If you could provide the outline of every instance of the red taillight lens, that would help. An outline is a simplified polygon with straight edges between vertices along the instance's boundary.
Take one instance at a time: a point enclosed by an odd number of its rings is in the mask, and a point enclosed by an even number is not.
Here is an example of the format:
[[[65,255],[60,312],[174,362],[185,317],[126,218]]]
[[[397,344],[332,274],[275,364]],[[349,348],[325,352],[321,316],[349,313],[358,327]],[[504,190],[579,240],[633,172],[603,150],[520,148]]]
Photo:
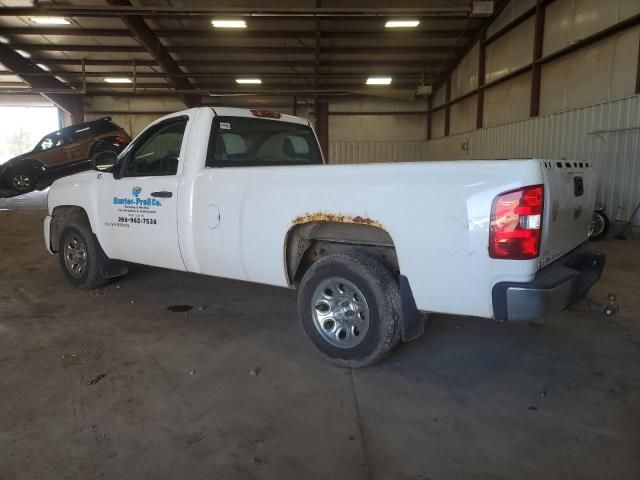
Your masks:
[[[489,254],[491,258],[500,259],[532,259],[538,257],[540,252],[540,241],[542,229],[542,222],[544,189],[542,185],[535,185],[502,193],[495,198],[492,205],[489,244]]]
[[[251,110],[251,112],[255,117],[264,118],[270,118],[279,119],[281,116],[281,114],[277,112],[265,110],[261,111],[255,110]]]

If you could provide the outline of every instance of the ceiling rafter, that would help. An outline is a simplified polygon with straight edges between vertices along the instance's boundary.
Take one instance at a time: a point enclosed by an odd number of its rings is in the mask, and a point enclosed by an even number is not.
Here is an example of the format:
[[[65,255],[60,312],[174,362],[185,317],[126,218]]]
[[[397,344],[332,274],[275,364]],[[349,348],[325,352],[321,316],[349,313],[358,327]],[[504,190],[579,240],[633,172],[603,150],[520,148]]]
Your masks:
[[[40,7],[5,7],[0,10],[0,16],[36,16],[41,15],[87,17],[115,17],[129,16],[149,18],[154,17],[170,17],[175,18],[220,15],[233,15],[250,17],[287,18],[296,20],[302,17],[307,18],[322,17],[326,18],[367,19],[376,19],[401,16],[447,18],[466,18],[471,14],[472,10],[470,3],[466,6],[404,7],[368,7],[365,12],[361,7],[281,7],[255,8],[223,6],[208,7],[196,6],[177,7],[165,6],[134,6],[130,4],[114,4],[110,2],[110,6],[96,5],[62,5],[50,4]]]
[[[0,44],[0,62],[4,67],[13,72],[19,72],[16,75],[34,89],[46,90],[51,92],[43,95],[71,115],[75,122],[79,122],[83,121],[83,107],[82,98],[75,95],[71,88],[29,60],[23,57],[11,48],[3,44]]]
[[[141,46],[152,56],[162,70],[166,73],[172,74],[183,73],[178,65],[171,56],[169,52],[153,33],[142,17],[135,15],[121,15],[121,19]],[[187,77],[168,77],[168,81],[178,90],[183,90],[187,91],[195,88]],[[187,93],[178,95],[185,105],[190,108],[201,105],[201,97],[198,95],[191,95]],[[127,8],[132,6],[129,0],[106,0],[110,5],[119,8]]]
[[[312,30],[265,30],[229,31],[218,31],[211,29],[190,28],[182,30],[152,30],[156,37],[163,38],[200,38],[204,35],[212,39],[240,39],[285,38],[314,38],[316,33]],[[332,39],[348,39],[379,38],[384,34],[386,39],[401,40],[411,40],[458,39],[462,33],[457,30],[423,30],[419,29],[410,31],[351,30],[347,31],[330,31],[322,29],[323,38]],[[83,36],[96,37],[132,37],[131,32],[126,29],[72,28],[66,27],[9,27],[3,29],[3,34],[8,36],[19,35]],[[475,31],[468,31],[461,36],[465,39],[470,39],[475,35]]]
[[[168,52],[183,53],[242,54],[305,54],[309,55],[336,54],[368,55],[375,54],[391,54],[395,55],[410,54],[422,57],[431,54],[439,54],[443,55],[460,49],[453,49],[449,47],[381,47],[377,46],[367,47],[319,47],[321,48],[303,46],[287,47],[283,46],[239,47],[213,47],[199,45],[201,46],[172,46],[164,47]],[[13,44],[13,48],[36,52],[86,52],[109,53],[151,53],[143,46],[101,45],[55,44]]]

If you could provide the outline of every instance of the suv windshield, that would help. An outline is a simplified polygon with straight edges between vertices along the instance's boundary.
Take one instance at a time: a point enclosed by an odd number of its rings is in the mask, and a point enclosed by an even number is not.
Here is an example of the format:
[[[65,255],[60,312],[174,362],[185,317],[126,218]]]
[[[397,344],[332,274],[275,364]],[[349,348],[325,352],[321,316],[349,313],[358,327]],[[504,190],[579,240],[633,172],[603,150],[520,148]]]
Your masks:
[[[301,124],[272,120],[241,117],[216,117],[213,121],[207,156],[207,167],[243,166],[304,165],[313,164],[322,164],[322,160],[315,137],[311,128]]]

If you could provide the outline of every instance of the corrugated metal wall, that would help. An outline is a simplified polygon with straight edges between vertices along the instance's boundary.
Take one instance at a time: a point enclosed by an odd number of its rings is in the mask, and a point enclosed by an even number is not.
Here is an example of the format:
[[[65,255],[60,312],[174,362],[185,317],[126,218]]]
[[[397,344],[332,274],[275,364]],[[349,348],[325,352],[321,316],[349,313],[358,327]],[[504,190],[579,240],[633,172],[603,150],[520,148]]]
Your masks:
[[[426,142],[369,142],[365,143],[339,142],[330,144],[331,163],[356,163],[436,160],[474,159],[530,157],[590,161],[596,163],[599,174],[598,200],[607,203],[607,213],[613,218],[626,219],[640,199],[640,96],[633,96],[624,99],[483,129]],[[640,225],[640,213],[634,218],[634,224]]]
[[[395,162],[418,161],[423,160],[428,158],[428,147],[427,142],[331,142],[329,156],[331,163],[372,163]]]

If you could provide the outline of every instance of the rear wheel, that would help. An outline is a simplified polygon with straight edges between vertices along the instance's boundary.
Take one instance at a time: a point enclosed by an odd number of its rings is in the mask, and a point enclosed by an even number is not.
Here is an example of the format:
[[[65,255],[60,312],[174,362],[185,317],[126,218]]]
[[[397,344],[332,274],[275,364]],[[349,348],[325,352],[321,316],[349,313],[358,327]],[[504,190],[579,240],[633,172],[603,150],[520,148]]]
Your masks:
[[[589,239],[594,241],[599,240],[603,238],[607,235],[609,228],[610,223],[608,218],[604,212],[598,211],[594,211],[589,232]]]
[[[61,234],[59,248],[59,257],[61,266],[64,274],[67,279],[73,286],[83,289],[92,289],[97,288],[107,283],[108,279],[101,274],[104,260],[99,255],[97,242],[89,229],[83,226],[76,225],[66,227]]]
[[[384,358],[400,340],[400,296],[398,283],[389,270],[374,258],[355,252],[327,256],[312,265],[303,277],[298,290],[298,308],[301,321],[306,334],[317,349],[332,362],[342,366],[358,368],[370,365]]]

